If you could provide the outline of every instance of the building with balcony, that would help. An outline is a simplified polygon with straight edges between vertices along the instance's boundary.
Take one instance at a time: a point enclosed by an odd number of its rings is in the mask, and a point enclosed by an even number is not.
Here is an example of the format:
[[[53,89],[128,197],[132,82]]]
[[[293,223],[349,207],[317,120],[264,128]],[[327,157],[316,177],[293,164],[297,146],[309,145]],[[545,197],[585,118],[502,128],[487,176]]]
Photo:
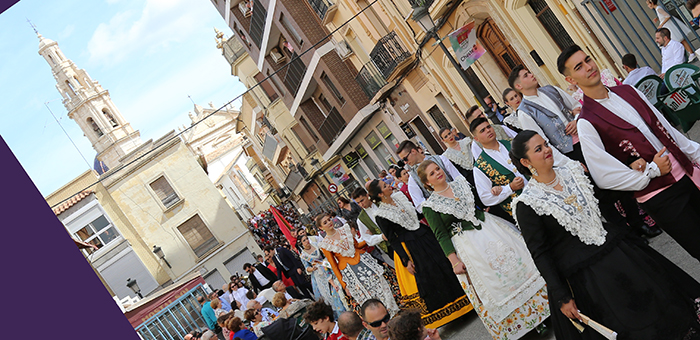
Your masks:
[[[208,177],[206,156],[217,166],[221,157],[216,155],[216,139],[210,141],[206,132],[195,129],[193,134],[187,136],[189,144],[177,136],[174,130],[158,138],[142,142],[138,131],[133,129],[104,90],[81,69],[63,55],[57,43],[39,35],[39,52],[50,66],[59,91],[66,97],[64,104],[69,116],[79,125],[97,153],[95,169],[87,171],[44,198],[73,239],[95,245],[82,250],[87,259],[119,300],[137,295],[126,286],[127,279],[135,279],[144,296],[199,272],[212,287],[221,287],[232,274],[242,270],[243,263],[255,261],[253,254],[261,252],[252,235]],[[229,130],[221,120],[211,119],[212,127],[222,136]],[[234,142],[236,135],[229,138],[218,138],[219,143]]]

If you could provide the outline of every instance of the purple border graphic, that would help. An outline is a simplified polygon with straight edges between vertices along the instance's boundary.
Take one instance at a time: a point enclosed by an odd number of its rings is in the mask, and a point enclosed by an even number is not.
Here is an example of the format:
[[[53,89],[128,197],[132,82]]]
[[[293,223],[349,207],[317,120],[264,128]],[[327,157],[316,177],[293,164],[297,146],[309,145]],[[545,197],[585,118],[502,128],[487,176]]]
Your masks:
[[[26,339],[47,337],[79,339],[92,338],[107,340],[140,339],[137,335],[93,270],[24,170],[0,135],[0,173],[2,177],[0,211],[3,217],[2,226],[2,238],[4,245],[0,247],[3,275],[3,304],[6,310],[2,338],[22,338]]]

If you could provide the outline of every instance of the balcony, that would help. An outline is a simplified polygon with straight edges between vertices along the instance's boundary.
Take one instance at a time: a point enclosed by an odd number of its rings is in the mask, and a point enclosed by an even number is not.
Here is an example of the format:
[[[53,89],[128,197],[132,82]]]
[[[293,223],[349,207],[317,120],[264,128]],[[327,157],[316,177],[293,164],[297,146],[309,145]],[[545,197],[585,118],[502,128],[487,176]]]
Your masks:
[[[306,71],[306,66],[301,59],[302,58],[297,58],[297,54],[293,53],[290,59],[291,60],[287,69],[283,82],[292,95],[296,96],[298,90]]]
[[[370,100],[372,99],[379,90],[387,84],[387,82],[372,61],[366,63],[359,72],[355,79]]]
[[[322,124],[319,130],[322,138],[326,143],[327,145],[331,145],[336,138],[342,131],[346,125],[346,122],[337,110],[338,109],[333,108],[328,115]]]
[[[395,74],[399,66],[407,62],[413,55],[402,47],[395,31],[393,31],[380,39],[370,53],[370,57],[372,61],[383,76],[385,80],[389,81]]]
[[[337,5],[327,0],[307,0],[312,10],[318,15],[321,20],[323,25],[324,25],[331,21],[337,9]]]

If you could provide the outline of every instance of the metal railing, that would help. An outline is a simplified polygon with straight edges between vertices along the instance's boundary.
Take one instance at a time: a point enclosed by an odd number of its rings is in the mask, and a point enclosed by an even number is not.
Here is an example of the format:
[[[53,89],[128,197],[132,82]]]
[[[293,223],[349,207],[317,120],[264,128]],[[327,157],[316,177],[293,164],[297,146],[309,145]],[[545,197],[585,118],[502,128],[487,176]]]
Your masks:
[[[411,57],[412,54],[404,49],[401,45],[398,37],[395,31],[393,31],[380,39],[370,53],[370,57],[373,62],[386,80],[392,73],[400,63]]]
[[[371,62],[366,63],[359,72],[355,79],[367,96],[372,99],[377,92],[384,86],[388,84],[384,78],[372,61]]]
[[[346,125],[346,122],[337,110],[336,108],[333,108],[328,115],[322,124],[319,130],[321,136],[326,143],[326,144],[331,145],[336,138],[342,131]]]
[[[308,2],[312,9],[319,17],[322,21],[324,19],[327,13],[329,8],[334,5],[334,4],[327,0],[308,0]]]

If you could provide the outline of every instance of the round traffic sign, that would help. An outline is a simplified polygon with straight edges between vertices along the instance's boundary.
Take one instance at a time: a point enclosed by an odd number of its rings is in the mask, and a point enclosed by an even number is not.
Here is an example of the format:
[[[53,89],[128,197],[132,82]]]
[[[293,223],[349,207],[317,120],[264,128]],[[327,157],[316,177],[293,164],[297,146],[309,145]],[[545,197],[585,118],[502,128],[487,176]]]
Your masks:
[[[330,185],[329,183],[328,189],[331,194],[335,194],[338,190],[338,188],[336,184],[331,183]]]

